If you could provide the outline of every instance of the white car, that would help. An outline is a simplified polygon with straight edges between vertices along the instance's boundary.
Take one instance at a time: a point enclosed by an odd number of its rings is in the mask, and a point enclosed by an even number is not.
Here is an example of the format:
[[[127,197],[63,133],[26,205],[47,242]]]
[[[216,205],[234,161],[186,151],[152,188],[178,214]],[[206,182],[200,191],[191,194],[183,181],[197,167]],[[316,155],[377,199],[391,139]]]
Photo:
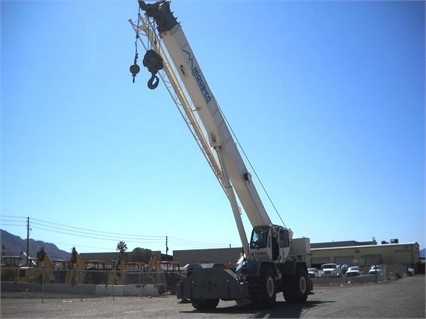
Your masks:
[[[408,267],[407,272],[409,276],[411,276],[415,275],[415,271],[413,267]]]
[[[359,266],[351,266],[351,268],[350,266],[346,272],[346,276],[350,277],[362,275],[363,272],[362,271]]]
[[[368,273],[371,274],[381,274],[383,271],[380,265],[375,265],[371,266],[371,267]]]
[[[335,263],[326,263],[328,264],[324,264],[321,266],[322,272],[324,277],[341,277],[342,275],[342,271],[340,267]]]
[[[319,277],[319,273],[317,269],[315,268],[309,268],[307,269],[308,271],[308,275],[310,278],[314,278]]]

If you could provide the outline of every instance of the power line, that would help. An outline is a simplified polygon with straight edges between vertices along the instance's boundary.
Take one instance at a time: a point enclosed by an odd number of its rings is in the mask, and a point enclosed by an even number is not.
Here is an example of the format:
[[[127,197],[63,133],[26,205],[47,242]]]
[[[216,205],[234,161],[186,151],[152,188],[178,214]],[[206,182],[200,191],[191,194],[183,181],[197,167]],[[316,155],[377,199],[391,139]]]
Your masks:
[[[19,226],[23,226],[26,224],[19,224],[5,223],[1,223],[1,226],[9,226],[14,227]]]
[[[3,220],[4,218],[11,219],[22,219],[20,220],[27,218],[22,216],[5,215],[0,215],[0,216]]]
[[[73,232],[77,234],[87,234],[91,235],[95,234],[98,236],[105,236],[109,237],[113,235],[114,236],[119,236],[132,237],[138,239],[151,239],[160,238],[165,239],[165,234],[164,236],[156,235],[139,235],[129,234],[110,232],[101,231],[90,229],[85,228],[66,225],[61,224],[53,222],[41,220],[40,219],[32,218],[32,224],[39,225],[45,227],[51,228],[51,227],[55,228],[59,228],[65,231]]]
[[[57,227],[52,227],[48,225],[44,225],[43,223],[34,222],[36,223],[31,223],[32,229],[36,229],[68,235],[81,237],[88,238],[104,240],[115,240],[125,238],[129,241],[135,242],[137,241],[152,242],[159,241],[163,241],[164,237],[162,236],[142,236],[122,234],[111,233],[110,235],[106,235],[109,233],[101,233],[94,231],[86,231],[70,230],[66,228],[55,226]]]
[[[219,247],[223,246],[228,247],[229,245],[230,244],[218,243],[211,243],[194,241],[186,240],[168,236],[169,240],[183,245],[196,247],[197,246],[203,245],[204,246],[214,246]]]
[[[22,226],[26,225],[26,217],[15,216],[7,215],[0,215],[1,225],[4,226]]]
[[[32,229],[61,234],[81,238],[87,238],[108,241],[124,241],[128,243],[151,244],[157,244],[164,243],[165,239],[167,241],[166,246],[174,246],[196,248],[207,247],[211,247],[213,246],[218,248],[225,247],[229,247],[229,243],[212,243],[188,240],[174,237],[157,235],[140,235],[120,233],[102,231],[57,223],[36,218],[30,218],[31,228]],[[9,226],[27,226],[27,217],[6,215],[0,215],[1,220],[8,219],[22,220],[22,223],[12,223],[12,220],[8,221],[8,223],[2,223],[2,225]]]

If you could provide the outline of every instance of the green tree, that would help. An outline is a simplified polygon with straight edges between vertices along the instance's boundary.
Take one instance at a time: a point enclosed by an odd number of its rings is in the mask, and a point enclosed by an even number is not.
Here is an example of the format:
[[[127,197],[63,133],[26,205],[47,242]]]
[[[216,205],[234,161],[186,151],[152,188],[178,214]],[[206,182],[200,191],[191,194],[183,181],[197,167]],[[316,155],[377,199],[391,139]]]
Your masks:
[[[149,249],[145,249],[138,247],[137,246],[130,254],[130,261],[139,262],[149,263],[149,261],[152,255],[152,251]]]

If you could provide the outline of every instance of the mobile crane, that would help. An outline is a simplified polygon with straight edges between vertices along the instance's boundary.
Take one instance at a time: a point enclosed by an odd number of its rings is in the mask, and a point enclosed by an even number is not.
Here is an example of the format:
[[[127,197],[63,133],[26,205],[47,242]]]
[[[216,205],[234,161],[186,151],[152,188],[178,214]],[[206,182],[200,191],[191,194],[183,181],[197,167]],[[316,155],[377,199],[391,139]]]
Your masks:
[[[234,300],[241,304],[251,304],[262,307],[274,305],[276,298],[276,294],[282,292],[286,301],[290,303],[304,303],[312,289],[312,284],[308,277],[304,256],[310,252],[309,238],[293,238],[293,233],[290,229],[273,223],[267,213],[249,172],[246,167],[227,122],[203,74],[180,24],[170,10],[170,1],[162,0],[149,4],[139,0],[139,11],[137,21],[129,20],[136,34],[136,49],[134,63],[130,68],[134,80],[140,69],[137,63],[137,43],[142,43],[147,51],[142,62],[152,75],[148,83],[149,89],[155,89],[159,82],[158,73],[229,200],[242,244],[243,253],[234,270],[227,269],[221,265],[191,265],[186,277],[177,286],[177,298],[190,301],[195,309],[202,310],[210,310],[216,308],[220,300]],[[253,228],[249,243],[242,221],[239,204],[240,202]],[[143,41],[146,37],[148,45]]]

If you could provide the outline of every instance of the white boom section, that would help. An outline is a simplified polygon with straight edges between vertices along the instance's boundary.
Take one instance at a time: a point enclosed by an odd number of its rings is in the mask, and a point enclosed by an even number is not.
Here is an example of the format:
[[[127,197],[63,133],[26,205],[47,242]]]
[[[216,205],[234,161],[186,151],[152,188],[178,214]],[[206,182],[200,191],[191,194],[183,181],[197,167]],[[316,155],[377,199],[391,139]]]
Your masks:
[[[133,21],[129,21],[137,34],[139,39],[146,49],[148,49],[143,42],[139,32],[143,31],[151,44],[163,59],[164,67],[164,73],[160,73],[161,78],[184,120],[209,164],[222,187],[230,202],[231,206],[245,254],[248,256],[248,242],[241,218],[239,207],[233,190],[226,171],[222,171],[221,166],[214,155],[213,150],[208,143],[205,134],[199,124],[200,120],[196,115],[196,110],[194,110],[187,98],[185,93],[179,82],[174,70],[168,60],[165,52],[160,44],[160,40],[155,32],[150,19],[145,16],[139,16],[139,20],[143,23],[138,27]]]
[[[225,168],[229,175],[230,180],[247,215],[252,225],[252,226],[263,225],[270,225],[271,221],[266,211],[239,152],[232,136],[214,96],[209,87],[180,25],[176,24],[172,30],[159,34],[173,62],[176,69],[180,71],[180,77],[202,121],[202,123],[208,135],[209,141],[211,146],[220,152],[222,160],[222,169]]]
[[[139,16],[140,25],[135,24],[131,19],[129,21],[137,35],[137,37],[146,50],[149,48],[144,43],[140,32],[144,32],[151,45],[160,55],[163,59],[164,67],[164,71],[159,74],[168,91],[176,105],[180,113],[209,164],[222,187],[226,184],[219,164],[211,149],[207,140],[199,124],[199,121],[196,117],[196,110],[193,109],[192,104],[188,100],[171,65],[168,60],[165,52],[160,44],[160,40],[155,32],[151,21],[145,16]]]
[[[138,28],[136,24],[130,21],[137,34],[141,31],[145,33],[153,48],[163,59],[165,73],[169,81],[159,74],[173,98],[181,113],[203,152],[230,201],[245,253],[248,254],[248,243],[241,219],[238,205],[234,193],[234,189],[252,226],[265,225],[270,225],[271,221],[265,209],[248,171],[216,100],[208,85],[183,31],[178,22],[170,30],[159,32],[154,28],[154,20],[146,15],[138,17],[143,24]],[[220,171],[216,159],[212,154],[212,148],[216,151],[219,161]],[[175,91],[176,96],[172,95],[171,88]],[[173,62],[174,68],[172,68],[169,59]],[[188,102],[187,95],[193,106]],[[206,144],[207,139],[209,143],[209,148]],[[182,83],[186,91],[179,84]]]

